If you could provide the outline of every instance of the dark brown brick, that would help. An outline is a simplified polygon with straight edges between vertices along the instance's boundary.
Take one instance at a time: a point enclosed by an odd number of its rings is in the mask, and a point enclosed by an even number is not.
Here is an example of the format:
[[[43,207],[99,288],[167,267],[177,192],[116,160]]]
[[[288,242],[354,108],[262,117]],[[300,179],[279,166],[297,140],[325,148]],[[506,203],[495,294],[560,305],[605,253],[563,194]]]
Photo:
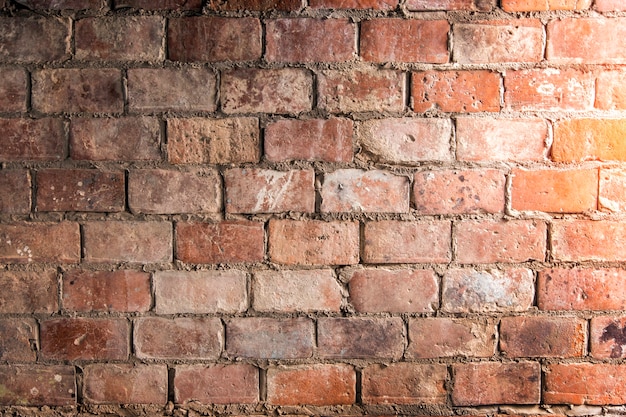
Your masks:
[[[70,222],[60,223],[24,223],[4,224],[0,225],[0,262],[12,263],[51,262],[62,263],[78,263],[80,259],[80,241],[79,224]]]
[[[36,354],[38,335],[38,329],[37,322],[33,319],[28,318],[20,319],[0,319],[0,361],[15,362],[34,362],[37,358]]]
[[[505,317],[501,320],[500,329],[500,349],[507,357],[556,357],[560,358],[575,357],[582,357],[585,352],[587,324],[586,320],[573,317],[546,317],[536,316],[528,317],[518,316],[516,317]]]
[[[12,62],[41,62],[62,60],[69,58],[70,46],[70,19],[37,17],[22,17],[12,16],[10,17],[0,17],[0,53],[0,60]]]
[[[155,404],[164,405],[167,401],[167,391],[168,375],[167,366],[158,364],[144,365],[120,364],[93,364],[84,367],[84,401],[89,404]]]
[[[210,366],[198,365],[182,365],[175,368],[174,388],[175,392],[175,399],[177,403],[185,403],[189,401],[198,401],[204,404],[251,404],[259,401],[259,370],[250,364],[231,364],[225,365],[219,364]]]
[[[44,270],[39,272],[31,271],[0,271],[0,287],[4,290],[0,292],[0,313],[53,313],[58,311],[58,292],[57,275],[55,270]]]
[[[0,365],[0,380],[3,388],[0,392],[0,405],[41,406],[74,406],[76,402],[75,368],[71,366],[59,365]]]
[[[268,11],[272,10],[289,11],[293,11],[303,8],[302,0],[231,0],[227,1],[219,0],[207,0],[208,7],[212,10],[235,11],[239,10],[254,11]]]
[[[0,111],[5,112],[22,112],[26,111],[27,83],[27,74],[23,69],[5,68],[0,68],[0,96]]]
[[[0,173],[0,212],[4,213],[19,214],[29,213],[31,209],[31,179],[30,172],[26,170],[2,170]]]
[[[114,0],[115,8],[133,7],[132,8],[147,10],[193,10],[198,11],[202,9],[203,0]]]
[[[19,0],[19,4],[26,6],[31,9],[58,10],[85,10],[89,9],[96,10],[103,10],[107,8],[108,0]]]
[[[626,335],[626,317],[620,313],[614,316],[598,316],[591,319],[590,337],[591,343],[591,354],[594,358],[601,359],[622,359],[626,357],[626,343],[625,339]]]
[[[0,161],[21,161],[26,160],[49,161],[61,160],[65,158],[66,137],[62,119],[43,118],[45,119],[0,119],[0,129],[3,133],[3,145],[0,149]]]

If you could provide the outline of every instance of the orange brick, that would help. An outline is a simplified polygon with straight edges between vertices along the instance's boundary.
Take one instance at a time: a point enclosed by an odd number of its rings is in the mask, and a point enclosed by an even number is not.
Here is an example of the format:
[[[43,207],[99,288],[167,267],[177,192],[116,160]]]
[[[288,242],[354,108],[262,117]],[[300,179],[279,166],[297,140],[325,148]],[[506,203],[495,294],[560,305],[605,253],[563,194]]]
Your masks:
[[[552,223],[552,255],[556,260],[567,261],[581,261],[585,260],[608,261],[621,261],[626,260],[626,248],[616,243],[626,239],[626,223],[618,221],[566,220],[557,220]]]
[[[616,168],[614,169],[600,169],[600,175],[598,209],[618,213],[626,210],[626,196],[623,191],[626,187],[626,170]]]
[[[558,162],[571,162],[587,160],[617,160],[622,161],[626,160],[626,142],[622,140],[626,134],[626,119],[571,119],[558,122],[554,128],[554,140],[551,153],[552,159]]]
[[[612,11],[622,11],[626,10],[626,4],[621,0],[596,0],[595,5],[595,9],[601,12]]]
[[[496,350],[496,325],[494,320],[441,318],[413,318],[409,320],[409,344],[406,351],[406,357],[410,359],[424,359],[461,356],[466,357],[490,357],[494,355]]]
[[[549,365],[545,373],[544,401],[549,404],[600,405],[623,404],[626,400],[626,366],[622,364],[588,363],[573,363],[569,364],[555,364]]]
[[[445,404],[448,395],[445,386],[448,379],[448,371],[446,365],[436,364],[420,364],[399,362],[384,366],[376,364],[368,366],[363,370],[362,395],[365,404]]]
[[[612,71],[606,70],[598,73],[596,80],[596,96],[595,103],[596,107],[602,110],[622,110],[626,109],[626,84],[625,80],[626,74],[622,71]]]
[[[545,11],[556,10],[585,10],[589,8],[592,2],[591,0],[502,0],[501,7],[507,12]]]
[[[621,17],[617,18],[568,18],[552,20],[547,27],[547,41],[546,55],[549,61],[555,63],[574,63],[597,64],[610,63],[621,64],[626,63],[626,47],[620,42],[614,42],[618,39],[623,39],[626,34],[626,18]],[[601,45],[611,45],[611,48],[599,47]]]

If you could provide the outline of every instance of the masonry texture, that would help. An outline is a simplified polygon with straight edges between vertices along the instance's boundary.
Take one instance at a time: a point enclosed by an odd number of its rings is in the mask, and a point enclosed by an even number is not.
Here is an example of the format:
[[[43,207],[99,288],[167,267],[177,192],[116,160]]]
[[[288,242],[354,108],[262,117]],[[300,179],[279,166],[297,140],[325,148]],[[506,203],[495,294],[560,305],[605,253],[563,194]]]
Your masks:
[[[617,415],[626,413],[626,1],[611,0],[0,0],[0,414],[8,416],[374,416]]]

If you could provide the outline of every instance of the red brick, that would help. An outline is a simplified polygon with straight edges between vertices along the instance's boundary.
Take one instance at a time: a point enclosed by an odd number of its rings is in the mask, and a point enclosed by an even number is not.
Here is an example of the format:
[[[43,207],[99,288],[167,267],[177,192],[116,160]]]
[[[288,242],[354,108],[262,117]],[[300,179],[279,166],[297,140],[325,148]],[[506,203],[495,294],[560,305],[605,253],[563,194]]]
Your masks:
[[[487,263],[504,262],[513,263],[534,260],[543,261],[546,257],[546,241],[547,227],[545,223],[531,220],[517,220],[505,221],[485,220],[473,221],[469,220],[456,223],[455,238],[457,242],[456,260],[461,263],[471,264],[476,263]]]
[[[144,112],[191,111],[204,111],[211,112],[216,110],[217,83],[215,74],[210,70],[202,68],[138,68],[128,70],[128,100],[130,110]]]
[[[170,222],[147,221],[133,221],[129,222],[115,221],[107,222],[90,222],[83,225],[84,260],[88,262],[120,262],[143,263],[172,262],[173,245],[172,226]]]
[[[0,111],[5,112],[23,112],[27,110],[26,104],[27,92],[27,75],[25,71],[21,69],[5,68],[0,68],[0,78],[2,81],[0,84]]]
[[[408,331],[409,343],[405,356],[410,359],[432,359],[446,357],[481,357],[486,358],[491,357],[495,354],[496,342],[496,325],[492,320],[476,319],[438,318],[418,318],[410,319]]]
[[[267,403],[274,405],[345,405],[354,404],[356,400],[356,373],[352,366],[345,364],[315,364],[317,365],[285,366],[273,367],[267,370]]]
[[[363,370],[362,395],[365,404],[445,404],[447,397],[445,385],[448,379],[448,371],[446,365],[436,364],[426,364],[402,363],[383,365],[376,364],[368,366]]]
[[[599,190],[598,209],[618,213],[626,210],[626,200],[623,191],[626,187],[626,171],[622,169],[617,168],[613,169],[600,169],[599,186]]]
[[[626,47],[620,42],[614,40],[625,38],[626,34],[626,18],[565,18],[551,21],[547,24],[547,43],[546,54],[548,61],[555,63],[574,63],[597,64],[609,63],[620,64],[626,63]],[[602,45],[607,47],[598,47]]]
[[[295,114],[312,109],[313,87],[312,75],[308,70],[299,68],[269,69],[242,68],[223,72],[221,79],[221,106],[223,111],[228,114],[237,113],[266,113]]]
[[[485,70],[475,71],[435,71],[413,72],[412,77],[411,98],[414,111],[419,112],[426,112],[430,110],[438,110],[444,112],[498,112],[500,108],[500,74]]]
[[[159,314],[171,314],[190,313],[194,314],[227,313],[237,313],[245,311],[248,305],[246,272],[234,270],[226,270],[224,271],[163,271],[155,273],[153,281],[156,302],[155,311]]]
[[[622,110],[626,109],[626,82],[624,82],[625,75],[623,71],[612,71],[604,70],[598,74],[595,83],[595,106],[602,110]]]
[[[612,11],[622,11],[626,10],[626,4],[621,1],[623,0],[595,0],[595,9],[601,12]]]
[[[285,18],[268,20],[266,24],[266,48],[265,59],[271,62],[342,62],[352,60],[356,55],[356,26],[347,19]]]
[[[534,316],[528,317],[519,316],[502,318],[500,326],[500,350],[508,357],[554,357],[558,358],[581,357],[585,354],[587,321],[573,317],[550,317]]]
[[[0,261],[11,264],[20,263],[43,262],[68,263],[78,263],[80,259],[80,239],[79,224],[70,222],[60,223],[16,223],[0,225]]]
[[[418,213],[427,215],[436,214],[462,214],[495,213],[503,212],[505,204],[505,177],[503,172],[496,170],[487,169],[483,170],[465,170],[427,171],[415,172],[413,186],[413,204]]]
[[[317,325],[317,335],[318,355],[323,358],[384,359],[400,359],[404,351],[404,325],[402,319],[398,317],[386,318],[356,318],[319,318]]]
[[[43,62],[64,60],[70,57],[70,19],[37,17],[22,17],[12,16],[0,18],[0,44],[4,46],[0,51],[0,60],[12,62]]]
[[[449,221],[412,222],[404,221],[382,220],[384,221],[369,222],[365,223],[364,236],[363,262],[368,263],[447,263],[451,260],[450,246],[451,234]]]
[[[200,11],[202,8],[202,0],[114,0],[115,8],[121,8],[128,7],[145,10],[189,10]]]
[[[128,178],[129,208],[134,213],[165,214],[188,213],[216,213],[221,211],[222,205],[222,193],[221,180],[219,174],[216,170],[208,168],[193,168],[187,171],[179,171],[159,169],[131,170]]]
[[[439,289],[438,278],[432,270],[418,270],[408,269],[396,270],[372,268],[355,269],[349,273],[349,288],[350,302],[357,312],[364,313],[377,313],[381,312],[398,313],[426,313],[435,311],[438,307],[439,301]]]
[[[169,59],[176,61],[184,61],[188,62],[197,61],[207,62],[226,61],[247,61],[259,59],[262,55],[261,34],[262,29],[259,19],[250,17],[229,18],[223,17],[209,17],[201,16],[170,19],[168,25],[168,51]]]
[[[504,270],[496,269],[481,271],[471,269],[450,269],[443,275],[442,310],[455,313],[475,313],[505,311],[526,311],[532,307],[534,298],[534,275],[531,270],[523,268],[513,268]]]
[[[616,243],[626,239],[626,223],[618,221],[568,220],[557,220],[552,223],[552,255],[556,260],[567,261],[581,261],[585,260],[608,261],[621,261],[626,260],[626,248]]]
[[[168,140],[167,147],[170,164],[222,164],[252,162],[258,162],[260,158],[260,141],[259,124],[257,118],[242,118],[216,119],[197,118],[183,119],[169,119],[167,126]]]
[[[251,404],[259,402],[259,370],[250,364],[233,364],[223,365],[219,364],[210,366],[198,365],[182,365],[175,368],[174,388],[176,403],[185,403],[189,401],[197,401],[204,404]]]
[[[554,129],[554,139],[551,153],[552,159],[558,162],[570,162],[586,160],[626,160],[626,142],[622,141],[626,133],[626,119],[570,119],[557,122]]]
[[[58,292],[57,275],[55,270],[44,270],[40,272],[32,271],[7,271],[5,270],[0,272],[0,286],[3,290],[0,294],[0,313],[53,313],[58,311]]]
[[[396,18],[390,19],[381,19],[366,20],[361,23],[360,52],[365,61],[376,62],[410,62],[447,63],[449,58],[448,49],[448,34],[450,27],[446,20],[420,20],[412,19],[408,20]]]
[[[539,363],[532,362],[503,363],[497,362],[485,362],[481,363],[459,364],[453,365],[454,385],[452,392],[452,403],[457,406],[469,406],[499,404],[539,404],[541,400],[541,369]]]
[[[353,9],[362,10],[366,9],[377,10],[392,10],[396,8],[398,4],[398,0],[309,0],[309,7],[316,9]]]
[[[339,265],[356,264],[359,260],[359,226],[357,222],[331,221],[333,222],[313,221],[278,220],[271,219],[269,225],[269,243],[268,248],[269,256],[272,262],[291,265]]]
[[[591,319],[590,335],[591,345],[591,354],[594,358],[603,359],[621,359],[626,357],[626,352],[624,349],[626,342],[625,338],[626,334],[626,317],[622,316],[598,316]]]
[[[545,374],[544,402],[551,404],[578,404],[600,405],[623,404],[626,400],[626,366],[622,364],[582,363],[573,363],[571,364],[553,364],[549,366]]]
[[[450,121],[446,119],[425,118],[387,118],[363,121],[358,127],[358,140],[366,154],[376,162],[414,165],[424,161],[450,161],[452,157],[450,150],[450,144],[452,129]]]
[[[375,170],[341,169],[324,175],[321,191],[321,212],[375,212],[384,213],[395,212],[406,213],[409,209],[409,179],[405,176],[394,175],[385,171]]]
[[[273,10],[286,11],[295,11],[300,9],[303,7],[302,0],[230,0],[225,2],[221,0],[209,0],[207,3],[207,7],[212,10],[237,11],[235,10],[258,11],[269,11]]]
[[[37,349],[38,329],[37,322],[33,319],[0,319],[0,361],[15,362],[33,362],[37,359],[36,350]]]
[[[264,134],[264,155],[269,161],[276,162],[290,160],[299,160],[335,162],[351,162],[353,158],[353,123],[350,119],[336,118],[329,119],[295,120],[288,119],[278,120],[267,125]]]
[[[137,318],[134,323],[134,352],[138,358],[147,359],[179,359],[187,360],[192,359],[215,360],[221,356],[224,335],[223,327],[220,318],[202,317],[178,317],[171,319],[156,317]]]
[[[198,223],[194,222],[178,223],[176,227],[176,258],[182,262],[211,264],[245,262],[260,262],[264,260],[264,226],[262,222],[242,221],[225,221],[218,223]]]
[[[61,160],[65,158],[66,141],[63,122],[61,119],[43,118],[45,119],[0,119],[0,129],[3,133],[3,145],[0,149],[0,161],[20,161],[27,160],[50,161]]]
[[[45,169],[37,172],[37,187],[36,191],[37,211],[77,211],[100,212],[119,212],[125,210],[125,177],[123,171],[103,171],[91,169]]]
[[[157,364],[151,365],[111,364],[94,364],[84,366],[84,401],[89,404],[157,404],[164,405],[167,401],[167,384],[168,378],[166,366]]]
[[[121,312],[145,312],[149,310],[151,305],[151,292],[150,277],[149,273],[127,270],[105,271],[70,270],[63,275],[62,305],[65,310],[89,312],[94,311]]]
[[[263,271],[256,272],[252,283],[253,307],[255,311],[272,312],[272,311],[293,313],[300,312],[312,312],[316,311],[339,312],[342,304],[342,287],[336,279],[332,269],[321,269],[323,270]]]
[[[413,11],[436,10],[459,10],[482,11],[491,11],[494,7],[494,0],[407,0],[406,5],[407,9]]]
[[[585,10],[589,8],[592,2],[591,0],[502,0],[501,7],[507,12],[543,11],[558,10]]]
[[[598,171],[594,169],[546,170],[533,170],[513,169],[512,174],[511,197],[511,205],[514,210],[532,210],[548,212],[571,213],[583,212],[597,209],[598,193]]]
[[[227,356],[234,358],[281,359],[309,358],[313,355],[314,333],[314,325],[312,320],[308,318],[296,318],[278,319],[262,317],[250,317],[246,318],[235,318],[226,321],[226,352]]]
[[[519,19],[515,20],[505,20],[487,21],[472,23],[463,23],[454,25],[453,32],[454,39],[453,56],[454,62],[462,64],[480,64],[512,62],[540,62],[543,57],[543,27],[541,21],[534,19]]]
[[[32,9],[57,10],[86,10],[90,9],[95,10],[103,10],[109,7],[106,0],[20,0],[20,4]]]
[[[562,70],[546,69],[517,70],[507,71],[503,81],[505,90],[504,97],[505,106],[509,109],[517,111],[538,111],[545,110],[550,111],[567,110],[572,111],[593,109],[595,92],[595,78],[593,73],[569,69]]]
[[[29,170],[2,170],[0,173],[0,212],[4,213],[19,214],[29,213],[31,209],[31,178]]]
[[[456,121],[457,151],[458,159],[466,161],[544,161],[546,154],[546,141],[548,137],[548,126],[545,120],[539,119],[503,119],[459,117]]]
[[[129,322],[125,319],[61,318],[42,321],[40,326],[41,352],[42,357],[47,360],[63,360],[67,361],[84,360],[124,360],[128,358],[129,352]]]
[[[257,213],[298,212],[315,212],[315,172],[311,170],[299,170],[281,171],[252,168],[237,168],[224,171],[226,213]]]
[[[75,371],[73,366],[57,365],[0,365],[0,380],[4,389],[0,392],[0,405],[39,406],[76,406],[76,394]]]

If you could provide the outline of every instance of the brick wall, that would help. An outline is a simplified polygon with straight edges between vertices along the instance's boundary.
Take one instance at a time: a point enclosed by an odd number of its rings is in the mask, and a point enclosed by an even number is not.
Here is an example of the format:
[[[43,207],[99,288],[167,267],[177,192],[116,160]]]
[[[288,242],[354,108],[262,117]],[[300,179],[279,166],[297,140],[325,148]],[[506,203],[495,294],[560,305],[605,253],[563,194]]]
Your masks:
[[[1,0],[0,13],[0,412],[9,416],[132,415],[439,415],[617,415],[626,403],[626,193],[626,2],[613,0]]]

